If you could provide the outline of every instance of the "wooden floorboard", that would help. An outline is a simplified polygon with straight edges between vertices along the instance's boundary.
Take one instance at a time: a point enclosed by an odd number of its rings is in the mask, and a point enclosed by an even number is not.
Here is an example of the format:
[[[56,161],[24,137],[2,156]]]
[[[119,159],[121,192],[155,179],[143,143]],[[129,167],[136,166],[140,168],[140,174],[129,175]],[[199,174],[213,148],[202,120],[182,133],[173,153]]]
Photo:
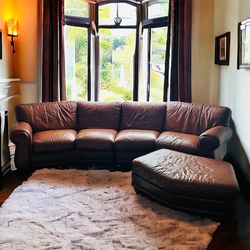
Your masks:
[[[0,206],[5,201],[14,190],[14,189],[22,183],[23,179],[18,176],[16,172],[13,171],[13,172],[6,173],[8,174],[4,176],[3,179],[2,187],[0,191]]]

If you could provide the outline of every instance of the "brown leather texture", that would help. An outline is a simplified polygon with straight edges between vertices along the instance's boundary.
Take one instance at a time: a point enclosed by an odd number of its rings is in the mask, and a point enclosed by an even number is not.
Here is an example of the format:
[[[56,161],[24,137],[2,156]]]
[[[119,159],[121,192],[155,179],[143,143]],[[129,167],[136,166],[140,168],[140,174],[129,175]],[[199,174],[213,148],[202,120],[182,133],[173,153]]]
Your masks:
[[[169,193],[180,194],[183,196],[194,197],[199,197],[204,199],[229,201],[233,201],[237,199],[239,195],[239,188],[232,165],[226,162],[203,157],[195,156],[166,149],[162,149],[138,158],[133,161],[133,172],[159,187]]]
[[[177,132],[190,134],[199,135],[211,128],[217,126],[228,126],[231,118],[231,111],[229,108],[220,106],[213,106],[201,104],[197,104],[180,102],[167,102],[166,121],[165,120],[166,125],[165,130],[169,131],[173,131]]]
[[[112,129],[83,129],[78,132],[78,133],[76,137],[76,142],[75,142],[77,150],[78,149],[99,150],[106,150],[106,151],[110,150],[110,151],[114,150],[114,146],[115,138],[117,134],[117,131]]]
[[[199,147],[201,150],[214,149],[218,147],[219,147],[220,144],[227,143],[230,139],[232,136],[232,129],[229,127],[220,126],[216,126],[216,127],[211,128],[206,131],[200,135],[199,140]]]
[[[109,150],[108,151],[104,150],[87,150],[79,149],[81,150],[76,150],[74,153],[74,161],[81,164],[84,163],[101,164],[101,167],[105,167],[105,165],[106,163],[111,164],[114,162],[114,152]]]
[[[195,135],[186,134],[182,133],[167,131],[161,133],[156,142],[156,146],[158,149],[163,148],[170,149],[182,152],[193,154],[197,154],[198,148],[198,143],[199,137]]]
[[[181,194],[168,192],[168,190],[163,189],[153,183],[150,182],[142,177],[137,175],[136,173],[132,172],[132,184],[136,192],[144,196],[149,197],[155,201],[157,201],[163,205],[174,209],[179,210],[204,217],[209,217],[217,221],[222,219],[222,220],[230,218],[231,220],[233,213],[233,206],[231,201],[214,200],[201,198],[193,196],[184,196]]]
[[[120,130],[129,129],[136,129],[149,130],[162,131],[164,127],[164,123],[166,108],[166,104],[164,103],[153,103],[133,102],[125,102],[122,104],[121,123]]]
[[[77,125],[77,119],[76,115],[77,103],[69,101],[63,101],[61,102],[48,102],[32,104],[21,104],[16,107],[16,115],[17,121],[21,122],[22,121],[26,122],[30,124],[34,132],[42,131],[46,130],[65,129],[76,129]]]
[[[73,163],[74,164],[80,163],[78,164],[82,169],[86,163],[86,167],[90,167],[89,163],[94,164],[100,163],[102,167],[106,166],[103,164],[112,164],[113,162],[113,155],[112,151],[108,151],[86,150],[80,149],[82,150],[73,150],[61,151],[50,153],[52,152],[46,152],[34,154],[32,156],[32,166],[33,168],[56,167],[68,166],[73,167]]]
[[[79,129],[92,128],[96,128],[111,129],[118,130],[119,128],[120,119],[121,103],[115,102],[78,102],[77,107],[78,123],[78,127]]]
[[[33,140],[33,149],[34,153],[49,152],[59,151],[70,150],[74,149],[74,144],[77,132],[75,130],[65,129],[63,130],[53,130],[38,132],[34,133]]]
[[[120,131],[116,137],[115,142],[115,146],[116,150],[121,151],[134,151],[132,150],[139,151],[152,150],[155,148],[155,144],[156,140],[160,133],[156,131],[148,130],[131,130],[127,129],[129,130],[124,130]]]
[[[116,163],[119,164],[125,164],[129,166],[131,169],[131,164],[132,160],[138,157],[142,156],[151,152],[153,151],[151,150],[146,150],[144,151],[116,151],[116,155],[115,153],[116,159]]]
[[[228,127],[231,114],[230,108],[177,102],[163,103],[115,102],[102,103],[92,102],[66,102],[56,102],[32,104],[23,104],[16,107],[17,120],[19,121],[18,127],[12,131],[11,136],[12,141],[16,144],[16,150],[15,157],[16,165],[19,170],[31,168],[31,160],[37,154],[72,151],[84,151],[83,160],[79,154],[76,157],[72,156],[72,161],[84,160],[87,156],[90,151],[92,155],[95,149],[99,156],[98,161],[101,161],[101,156],[105,157],[104,161],[110,161],[110,157],[117,162],[122,161],[124,162],[129,161],[133,158],[152,151],[158,148],[170,148],[178,151],[205,156],[222,160],[227,151],[227,143],[232,135],[232,130]],[[77,134],[78,126],[82,127],[83,131]],[[166,120],[166,131],[164,128]],[[200,136],[197,143],[198,134]],[[104,151],[103,155],[100,151]],[[54,158],[50,155],[50,159]],[[163,132],[160,137],[160,132]]]
[[[20,133],[24,133],[28,139],[30,143],[32,142],[33,134],[32,128],[29,123],[25,122],[19,122],[12,130],[11,134],[11,138],[12,142],[17,143],[18,143],[18,136]]]
[[[23,122],[19,122],[14,128],[11,133],[11,137],[10,138],[13,143],[14,143],[16,147],[14,161],[15,161],[15,165],[19,172],[21,170],[24,172],[28,171],[31,167],[32,144],[33,138],[33,132],[31,127],[29,123]]]

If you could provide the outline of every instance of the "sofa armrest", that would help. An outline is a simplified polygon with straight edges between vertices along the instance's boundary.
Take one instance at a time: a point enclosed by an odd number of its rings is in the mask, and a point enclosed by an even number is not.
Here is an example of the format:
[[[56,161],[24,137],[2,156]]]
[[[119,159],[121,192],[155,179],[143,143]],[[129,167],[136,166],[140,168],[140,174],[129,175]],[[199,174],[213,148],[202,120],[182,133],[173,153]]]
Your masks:
[[[218,126],[216,126],[206,131],[199,136],[198,145],[198,151],[200,155],[209,156],[211,156],[217,159],[221,159],[225,156],[226,145],[232,136],[232,131],[230,127]],[[215,152],[216,150],[220,152],[220,156]],[[223,149],[223,150],[220,149],[224,148]]]
[[[29,123],[25,122],[20,122],[12,129],[11,134],[11,139],[13,143],[19,143],[19,141],[25,138],[25,139],[31,143],[32,143],[32,139],[33,135],[32,128]],[[26,135],[24,136],[26,137],[19,136],[22,134]]]
[[[222,126],[216,126],[206,131],[199,136],[199,147],[203,147],[213,149],[215,149],[221,145],[221,144],[226,143],[229,141],[232,135],[232,131],[231,128]]]
[[[31,167],[32,144],[32,140],[33,134],[32,128],[29,123],[24,122],[20,122],[12,129],[11,136],[11,141],[16,145],[15,156],[15,164],[18,171],[22,173],[28,172],[28,171]]]

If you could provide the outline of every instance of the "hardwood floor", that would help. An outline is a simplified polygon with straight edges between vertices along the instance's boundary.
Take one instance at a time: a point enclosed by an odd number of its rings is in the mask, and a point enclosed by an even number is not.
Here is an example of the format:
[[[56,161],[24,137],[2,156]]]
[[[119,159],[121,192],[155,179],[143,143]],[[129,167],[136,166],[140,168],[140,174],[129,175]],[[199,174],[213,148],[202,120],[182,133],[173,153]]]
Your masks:
[[[242,197],[236,205],[235,212],[235,221],[222,223],[214,234],[211,242],[208,248],[210,250],[225,250],[223,249],[230,250],[237,250],[246,249],[246,250],[250,249],[250,199]],[[0,191],[0,206],[6,200],[16,187],[20,185],[24,179],[20,178],[15,171],[7,174],[3,179],[3,187]]]
[[[0,205],[4,204],[3,203],[9,196],[14,190],[14,189],[22,183],[23,179],[19,177],[15,171],[11,172],[9,172],[5,177],[4,175],[3,180],[2,189],[0,191]]]
[[[250,199],[242,196],[237,203],[235,207],[235,215],[234,222],[221,223],[221,225],[214,234],[213,239],[210,244],[208,248],[209,250],[216,249],[220,249],[234,250],[243,249],[250,250]]]

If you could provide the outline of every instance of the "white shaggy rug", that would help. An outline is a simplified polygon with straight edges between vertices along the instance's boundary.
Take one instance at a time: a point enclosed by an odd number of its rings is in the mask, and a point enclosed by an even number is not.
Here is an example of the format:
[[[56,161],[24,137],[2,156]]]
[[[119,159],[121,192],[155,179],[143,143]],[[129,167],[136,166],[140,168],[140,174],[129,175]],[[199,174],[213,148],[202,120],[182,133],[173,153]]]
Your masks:
[[[111,172],[104,170],[66,170],[44,169],[35,172],[29,179],[16,189],[0,209],[0,249],[7,249],[84,249],[173,249],[206,249],[218,224],[208,219],[203,219],[195,217],[166,208],[135,194],[131,182],[131,173]]]

